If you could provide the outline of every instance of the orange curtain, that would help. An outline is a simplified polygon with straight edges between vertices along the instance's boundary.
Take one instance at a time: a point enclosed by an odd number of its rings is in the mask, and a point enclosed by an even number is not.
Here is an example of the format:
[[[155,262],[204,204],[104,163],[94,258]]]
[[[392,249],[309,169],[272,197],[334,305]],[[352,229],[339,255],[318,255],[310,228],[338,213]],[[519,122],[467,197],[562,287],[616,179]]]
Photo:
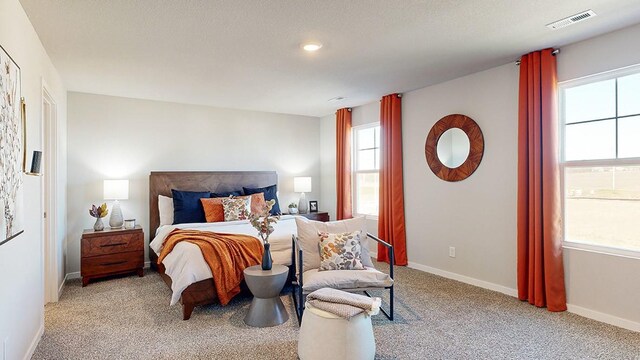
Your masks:
[[[336,186],[337,196],[337,205],[336,214],[337,220],[347,219],[352,218],[352,198],[351,175],[351,139],[352,117],[350,108],[343,108],[336,111],[336,164],[337,162],[336,174],[337,182]]]
[[[402,133],[401,98],[399,94],[393,94],[382,97],[380,112],[381,139],[380,150],[381,155],[380,164],[380,180],[378,232],[378,237],[392,244],[394,248],[394,260],[396,265],[407,265],[406,241],[404,207],[403,178]],[[377,257],[378,261],[389,262],[389,255],[387,249],[379,244]]]
[[[566,311],[566,301],[562,252],[562,228],[558,155],[557,90],[556,60],[552,53],[553,49],[546,49],[525,55],[521,58],[520,69],[519,103],[518,154],[518,194],[517,223],[518,259],[517,264],[518,298],[539,307],[546,307],[551,311]]]

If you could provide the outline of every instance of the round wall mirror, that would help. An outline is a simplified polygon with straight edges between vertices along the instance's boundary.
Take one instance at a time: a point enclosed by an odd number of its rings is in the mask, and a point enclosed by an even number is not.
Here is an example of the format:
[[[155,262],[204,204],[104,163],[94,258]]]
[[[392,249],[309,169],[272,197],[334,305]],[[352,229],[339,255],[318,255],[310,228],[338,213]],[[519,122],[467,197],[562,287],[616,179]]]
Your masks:
[[[453,114],[444,117],[434,124],[427,136],[425,147],[425,154],[427,163],[434,174],[443,180],[452,182],[464,180],[472,174],[478,167],[482,159],[484,150],[484,139],[481,129],[475,121],[467,116],[459,114]]]
[[[451,128],[443,133],[440,137],[437,143],[437,156],[442,163],[449,168],[456,168],[464,163],[468,156],[470,148],[470,142],[465,132],[458,128]]]

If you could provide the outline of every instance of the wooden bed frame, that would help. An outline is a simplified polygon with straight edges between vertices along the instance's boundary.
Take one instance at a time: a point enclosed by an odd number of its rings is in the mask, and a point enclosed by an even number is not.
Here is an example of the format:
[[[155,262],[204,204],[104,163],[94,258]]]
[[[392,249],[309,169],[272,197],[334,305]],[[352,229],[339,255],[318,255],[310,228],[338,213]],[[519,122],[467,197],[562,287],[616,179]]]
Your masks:
[[[186,172],[151,172],[149,179],[149,203],[150,225],[149,230],[150,238],[153,239],[160,224],[158,201],[158,195],[172,197],[171,189],[190,191],[200,191],[221,192],[237,190],[243,187],[266,187],[277,183],[277,173],[273,171],[244,171],[222,172]],[[195,306],[210,304],[215,302],[217,298],[213,279],[207,279],[192,284],[183,291],[180,301],[183,307],[183,319],[188,321]],[[165,272],[164,264],[157,264],[158,255],[149,246],[149,256],[151,268],[159,272],[166,284],[171,288],[172,280]]]

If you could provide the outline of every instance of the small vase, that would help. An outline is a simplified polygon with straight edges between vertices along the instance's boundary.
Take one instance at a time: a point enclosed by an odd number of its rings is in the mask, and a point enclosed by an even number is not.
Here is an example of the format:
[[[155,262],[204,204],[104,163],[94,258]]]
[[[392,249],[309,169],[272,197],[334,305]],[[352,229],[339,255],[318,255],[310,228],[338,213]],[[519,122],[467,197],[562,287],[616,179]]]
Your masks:
[[[94,228],[94,231],[103,231],[104,229],[104,225],[102,219],[103,218],[96,218],[96,221],[93,228]]]
[[[271,270],[272,268],[272,259],[270,251],[270,245],[271,244],[268,243],[264,244],[264,251],[262,259],[262,270]]]

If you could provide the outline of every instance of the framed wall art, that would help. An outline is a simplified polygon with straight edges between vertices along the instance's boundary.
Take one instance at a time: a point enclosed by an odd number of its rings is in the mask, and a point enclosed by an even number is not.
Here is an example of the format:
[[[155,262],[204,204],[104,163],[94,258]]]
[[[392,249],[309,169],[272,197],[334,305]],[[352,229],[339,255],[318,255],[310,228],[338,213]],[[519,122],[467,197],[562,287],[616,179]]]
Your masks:
[[[0,245],[18,236],[24,231],[23,216],[23,186],[24,134],[23,104],[21,90],[21,75],[19,67],[1,45],[0,47]]]

